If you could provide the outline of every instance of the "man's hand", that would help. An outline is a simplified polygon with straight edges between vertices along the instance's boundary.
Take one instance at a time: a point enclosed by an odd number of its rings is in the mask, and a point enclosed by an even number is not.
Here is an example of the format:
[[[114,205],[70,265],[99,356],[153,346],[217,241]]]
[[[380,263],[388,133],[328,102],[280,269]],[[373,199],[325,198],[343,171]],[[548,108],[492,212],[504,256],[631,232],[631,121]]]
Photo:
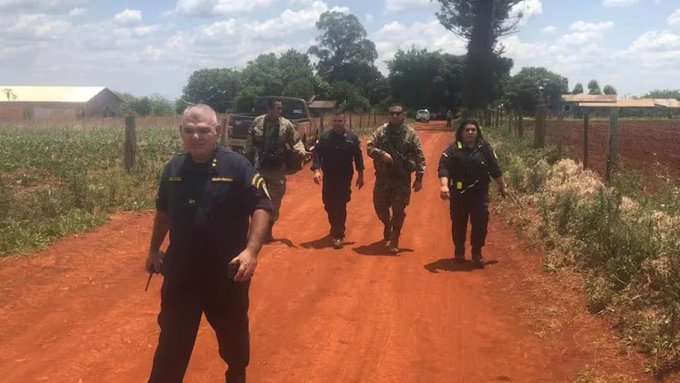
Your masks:
[[[160,273],[161,269],[161,266],[163,262],[164,253],[161,251],[154,251],[150,252],[146,260],[145,270],[149,273]]]
[[[315,170],[314,174],[313,179],[315,183],[316,184],[320,184],[322,179],[322,174],[319,170]]]
[[[502,198],[506,198],[508,193],[507,186],[505,185],[499,185],[498,188],[498,190]]]
[[[238,270],[234,278],[234,282],[241,282],[249,280],[254,274],[257,264],[257,258],[250,250],[246,249],[236,257],[229,264],[238,264]]]
[[[419,192],[422,188],[422,181],[416,180],[415,180],[413,184],[413,189],[415,192]]]
[[[440,191],[440,197],[442,200],[446,200],[450,199],[450,191],[448,187],[449,186],[441,186]]]
[[[360,174],[357,179],[356,184],[357,188],[360,189],[364,186],[364,183],[363,174]]]
[[[388,164],[392,164],[393,162],[392,156],[388,153],[387,152],[383,152],[382,159],[382,161]]]

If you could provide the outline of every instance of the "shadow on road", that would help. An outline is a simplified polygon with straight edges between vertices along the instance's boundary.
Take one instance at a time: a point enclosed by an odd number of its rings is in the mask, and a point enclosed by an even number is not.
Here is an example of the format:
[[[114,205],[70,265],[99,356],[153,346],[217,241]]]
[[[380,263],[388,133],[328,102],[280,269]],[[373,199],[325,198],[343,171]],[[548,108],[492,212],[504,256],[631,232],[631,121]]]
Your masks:
[[[330,235],[326,235],[318,239],[307,242],[300,243],[300,246],[307,249],[320,249],[332,247],[331,237]]]
[[[291,240],[286,238],[273,238],[272,243],[277,242],[279,242],[285,245],[290,248],[297,248]]]
[[[437,273],[441,271],[456,272],[469,272],[477,269],[472,262],[473,261],[467,260],[464,262],[457,262],[452,259],[454,258],[443,258],[431,263],[424,265],[424,268],[428,271],[432,273]],[[493,265],[499,261],[493,260],[488,260],[485,262],[485,266]]]
[[[410,252],[414,252],[414,249],[404,248],[399,248],[398,253],[396,254],[391,254],[388,247],[386,246],[385,241],[381,239],[371,244],[361,246],[351,249],[361,255],[376,256],[395,256],[401,253]]]

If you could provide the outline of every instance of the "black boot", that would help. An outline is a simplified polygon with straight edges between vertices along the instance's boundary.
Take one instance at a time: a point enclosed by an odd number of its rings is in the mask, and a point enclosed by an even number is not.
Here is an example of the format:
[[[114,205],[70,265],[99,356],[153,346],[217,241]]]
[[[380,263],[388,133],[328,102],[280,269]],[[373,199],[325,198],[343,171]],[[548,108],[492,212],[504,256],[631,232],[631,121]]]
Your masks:
[[[389,250],[391,254],[397,254],[399,250],[399,236],[397,235],[392,235],[394,236],[390,239],[389,246]]]
[[[235,369],[229,368],[227,372],[226,373],[226,383],[245,383],[246,381],[246,373],[245,368],[241,369]]]
[[[476,268],[482,268],[482,270],[485,266],[485,262],[481,252],[481,249],[473,248],[472,251],[472,259],[473,263]]]
[[[386,223],[384,223],[383,237],[385,241],[390,241],[392,234],[392,227],[389,221]]]

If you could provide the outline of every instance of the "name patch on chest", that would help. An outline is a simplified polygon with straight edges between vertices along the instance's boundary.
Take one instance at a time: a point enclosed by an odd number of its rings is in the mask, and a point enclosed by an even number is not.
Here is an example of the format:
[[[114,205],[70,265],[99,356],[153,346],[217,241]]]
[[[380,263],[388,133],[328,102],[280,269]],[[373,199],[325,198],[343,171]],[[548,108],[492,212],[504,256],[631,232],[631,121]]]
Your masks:
[[[210,180],[212,180],[212,182],[219,182],[226,183],[233,182],[233,178],[225,177],[214,177]]]

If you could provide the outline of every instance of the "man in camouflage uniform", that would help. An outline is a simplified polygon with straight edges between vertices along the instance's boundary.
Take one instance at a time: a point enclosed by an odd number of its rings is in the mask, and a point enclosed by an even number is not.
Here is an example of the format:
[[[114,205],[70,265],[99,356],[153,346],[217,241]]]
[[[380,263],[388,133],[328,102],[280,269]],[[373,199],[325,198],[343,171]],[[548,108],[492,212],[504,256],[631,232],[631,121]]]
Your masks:
[[[245,155],[264,179],[270,195],[273,207],[266,241],[270,243],[273,239],[272,233],[273,226],[278,219],[282,200],[286,190],[286,157],[292,152],[301,158],[309,159],[312,155],[306,151],[292,122],[281,116],[283,107],[281,99],[272,98],[268,100],[268,110],[267,114],[256,117],[248,132],[245,147]]]
[[[389,241],[390,253],[397,254],[399,247],[399,238],[406,214],[405,209],[410,200],[411,188],[416,192],[422,190],[422,181],[425,169],[425,159],[420,141],[413,128],[404,122],[405,117],[402,105],[392,105],[389,109],[389,123],[380,126],[372,135],[367,144],[367,153],[374,161],[376,180],[373,200],[375,209],[379,219],[383,222],[384,226],[383,234],[385,241]],[[411,174],[414,170],[416,174],[415,180],[411,186]]]

